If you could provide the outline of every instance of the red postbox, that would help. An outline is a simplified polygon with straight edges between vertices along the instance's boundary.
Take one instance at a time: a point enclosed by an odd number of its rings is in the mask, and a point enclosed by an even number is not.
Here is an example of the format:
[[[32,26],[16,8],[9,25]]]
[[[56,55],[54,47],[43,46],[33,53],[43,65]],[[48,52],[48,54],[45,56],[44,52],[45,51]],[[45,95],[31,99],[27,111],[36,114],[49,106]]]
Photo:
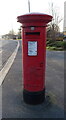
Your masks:
[[[45,97],[45,73],[46,57],[46,29],[47,23],[51,21],[52,20],[52,16],[44,14],[36,13],[30,13],[28,14],[27,14],[20,16],[17,17],[18,21],[18,22],[22,23],[22,29],[23,27],[22,32],[22,58],[23,68],[22,66],[23,70],[23,84],[24,82],[23,95],[24,101],[29,104],[38,104],[44,101]]]

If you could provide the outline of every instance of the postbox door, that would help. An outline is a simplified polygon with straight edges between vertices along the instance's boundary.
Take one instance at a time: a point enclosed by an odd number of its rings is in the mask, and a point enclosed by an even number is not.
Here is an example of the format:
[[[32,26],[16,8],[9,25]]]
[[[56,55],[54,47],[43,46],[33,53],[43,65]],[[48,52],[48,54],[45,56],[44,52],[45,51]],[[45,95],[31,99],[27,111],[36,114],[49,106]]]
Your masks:
[[[45,72],[45,61],[46,49],[45,51],[46,46],[45,31],[45,27],[43,28],[39,27],[37,31],[37,29],[33,31],[30,31],[29,28],[24,28],[23,33],[23,67],[24,83],[24,88],[29,91],[40,91],[44,89],[45,85],[44,86]]]

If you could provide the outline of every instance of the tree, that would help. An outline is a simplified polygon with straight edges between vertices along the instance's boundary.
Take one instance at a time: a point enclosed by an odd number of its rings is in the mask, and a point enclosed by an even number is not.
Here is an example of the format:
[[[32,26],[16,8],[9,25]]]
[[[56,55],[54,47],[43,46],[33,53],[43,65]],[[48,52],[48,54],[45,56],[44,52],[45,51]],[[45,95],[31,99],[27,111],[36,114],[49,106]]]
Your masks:
[[[21,25],[20,28],[18,30],[18,39],[21,39]]]
[[[1,38],[8,39],[16,39],[17,35],[15,33],[13,29],[11,30],[6,34],[1,36],[3,37]]]
[[[10,30],[8,34],[15,35],[15,33],[13,29],[11,30]]]
[[[59,24],[62,20],[62,19],[59,15],[57,7],[53,5],[55,4],[52,3],[48,6],[50,6],[50,13],[53,17],[52,22],[50,23],[55,24],[58,26],[59,26]]]
[[[55,8],[53,3],[52,3],[48,6],[50,6],[50,13],[53,17],[52,21],[49,25],[48,23],[47,32],[47,36],[51,38],[52,41],[55,41],[56,40],[56,36],[59,31],[60,33],[59,24],[62,20],[62,18],[60,18],[58,13],[56,7]]]

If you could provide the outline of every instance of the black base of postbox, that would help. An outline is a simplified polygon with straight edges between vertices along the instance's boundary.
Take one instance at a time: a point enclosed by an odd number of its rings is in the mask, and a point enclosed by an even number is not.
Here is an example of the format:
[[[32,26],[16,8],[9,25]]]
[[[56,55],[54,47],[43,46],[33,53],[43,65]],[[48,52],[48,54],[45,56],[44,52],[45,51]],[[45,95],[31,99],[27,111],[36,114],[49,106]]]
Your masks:
[[[39,104],[43,102],[44,102],[45,98],[45,88],[43,91],[35,92],[30,92],[26,90],[23,90],[23,98],[25,103],[34,105]]]

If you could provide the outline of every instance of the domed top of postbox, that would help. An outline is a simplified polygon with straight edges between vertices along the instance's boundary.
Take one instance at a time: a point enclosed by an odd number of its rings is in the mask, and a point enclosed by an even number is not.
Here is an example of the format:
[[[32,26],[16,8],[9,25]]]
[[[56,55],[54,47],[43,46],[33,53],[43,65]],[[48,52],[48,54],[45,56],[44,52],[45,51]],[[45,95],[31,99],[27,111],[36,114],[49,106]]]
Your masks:
[[[50,15],[45,14],[41,13],[28,13],[30,14],[25,14],[17,17],[17,22],[18,22],[22,23],[22,26],[46,26],[47,23],[51,21],[52,21],[52,16]]]

